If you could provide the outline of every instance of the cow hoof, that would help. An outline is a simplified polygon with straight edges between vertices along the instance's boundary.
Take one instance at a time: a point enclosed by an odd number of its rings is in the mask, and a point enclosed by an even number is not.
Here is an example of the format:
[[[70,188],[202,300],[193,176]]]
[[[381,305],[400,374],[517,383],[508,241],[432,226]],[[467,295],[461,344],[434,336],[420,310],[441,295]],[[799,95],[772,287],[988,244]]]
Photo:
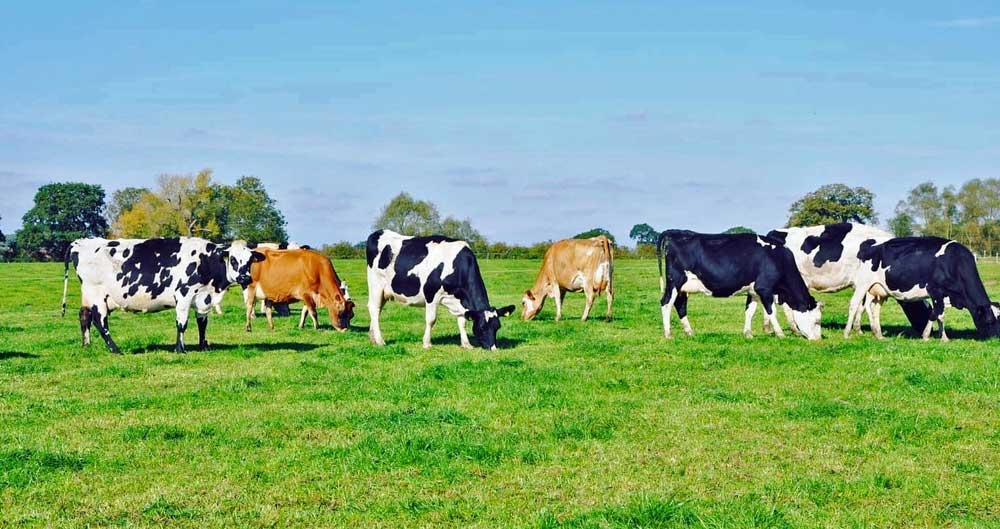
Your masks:
[[[182,346],[176,346],[175,349],[175,353],[180,354],[186,354],[186,351],[184,347]]]
[[[199,350],[203,352],[205,352],[210,351],[210,347],[208,343],[207,342],[203,344],[200,344],[199,346]]]
[[[422,347],[424,350],[428,350],[431,349],[431,344],[427,343],[428,344],[423,344]]]
[[[744,337],[748,339],[752,339],[753,337],[752,333],[748,331],[746,332],[744,332]]]
[[[461,344],[461,348],[467,350],[471,350],[475,348],[470,344]]]
[[[118,348],[112,348],[108,350],[111,354],[120,355],[122,354]]]

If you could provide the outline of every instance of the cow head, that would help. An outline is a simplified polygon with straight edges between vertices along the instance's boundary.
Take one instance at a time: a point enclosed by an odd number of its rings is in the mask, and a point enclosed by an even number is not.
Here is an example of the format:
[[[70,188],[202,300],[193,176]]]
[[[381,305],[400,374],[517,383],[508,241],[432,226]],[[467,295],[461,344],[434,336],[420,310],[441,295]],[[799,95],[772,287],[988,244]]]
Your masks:
[[[492,307],[487,310],[474,310],[466,311],[465,318],[473,321],[473,334],[478,340],[481,347],[485,349],[496,350],[496,334],[500,327],[500,317],[504,317],[513,313],[516,308],[512,305],[499,308]]]
[[[525,291],[524,297],[522,299],[522,321],[528,321],[534,318],[542,309],[544,302],[544,297],[538,299],[530,289]]]
[[[334,293],[332,300],[327,303],[327,307],[332,325],[335,329],[341,332],[347,331],[350,326],[350,322],[354,315],[354,311],[355,303],[350,298],[349,293],[345,295],[346,289],[341,289]]]
[[[1000,318],[1000,304],[991,301],[990,305],[975,307],[970,311],[972,315],[977,330],[981,337],[986,338],[991,338],[1000,337],[1000,321],[997,320]]]
[[[792,327],[800,334],[809,340],[820,340],[822,336],[821,318],[822,304],[816,303],[813,309],[802,311],[791,309],[792,323]]]
[[[230,282],[239,284],[242,288],[246,288],[252,281],[251,276],[251,267],[252,263],[265,260],[264,254],[251,250],[245,244],[235,243],[222,249],[222,259],[225,264],[226,270],[226,277]]]

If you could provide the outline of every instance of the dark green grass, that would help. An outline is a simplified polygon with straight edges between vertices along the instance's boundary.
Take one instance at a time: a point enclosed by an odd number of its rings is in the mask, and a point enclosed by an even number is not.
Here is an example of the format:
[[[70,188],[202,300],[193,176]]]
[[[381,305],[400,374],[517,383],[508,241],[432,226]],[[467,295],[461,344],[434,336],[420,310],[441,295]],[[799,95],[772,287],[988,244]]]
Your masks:
[[[958,339],[946,344],[899,336],[905,322],[895,304],[882,310],[890,339],[841,338],[847,295],[825,296],[825,340],[814,344],[798,338],[741,337],[743,299],[691,298],[689,308],[696,337],[661,338],[655,261],[617,262],[615,321],[578,322],[582,296],[569,295],[564,322],[554,323],[551,303],[535,322],[505,319],[499,352],[460,350],[454,318],[441,312],[430,351],[421,349],[423,310],[389,305],[382,317],[387,348],[368,344],[363,261],[336,262],[360,306],[351,332],[336,333],[326,320],[320,332],[296,329],[292,318],[278,319],[273,333],[258,319],[253,334],[245,334],[236,290],[226,297],[226,314],[210,318],[211,352],[175,356],[173,314],[112,314],[111,329],[125,356],[110,356],[96,334],[93,347],[81,348],[76,312],[79,285],[71,281],[70,312],[60,319],[61,265],[0,264],[0,526],[67,527],[363,527],[838,527],[994,527],[1000,525],[1000,343]],[[531,261],[487,261],[482,264],[494,305],[517,304],[539,265]],[[948,311],[950,336],[968,336],[973,328],[967,314]],[[983,265],[988,289],[1000,297],[1000,266]],[[197,341],[193,324],[187,342]]]

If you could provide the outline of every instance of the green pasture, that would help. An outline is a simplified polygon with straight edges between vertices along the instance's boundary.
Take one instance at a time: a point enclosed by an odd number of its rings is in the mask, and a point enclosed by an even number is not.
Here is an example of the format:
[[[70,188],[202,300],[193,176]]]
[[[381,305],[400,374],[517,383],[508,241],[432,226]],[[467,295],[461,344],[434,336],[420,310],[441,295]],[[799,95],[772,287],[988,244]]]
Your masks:
[[[322,310],[320,331],[296,329],[297,317],[278,319],[272,333],[259,318],[252,334],[245,333],[238,290],[228,293],[224,316],[212,315],[208,329],[212,351],[174,354],[174,312],[142,315],[113,313],[110,330],[126,355],[110,355],[95,330],[93,346],[82,349],[77,317],[79,283],[72,277],[67,317],[59,317],[62,264],[0,264],[0,527],[485,527],[566,528],[708,527],[713,528],[1000,527],[1000,341],[977,342],[967,313],[947,311],[950,344],[899,335],[906,327],[899,307],[887,304],[882,317],[890,339],[842,338],[848,294],[825,295],[824,341],[762,335],[742,337],[743,299],[690,298],[689,310],[696,336],[662,339],[655,260],[617,261],[615,320],[605,323],[600,301],[590,322],[579,322],[583,295],[568,295],[564,322],[554,322],[551,301],[536,321],[504,320],[498,352],[459,349],[455,319],[441,311],[431,351],[420,348],[424,310],[389,304],[383,314],[384,349],[369,345],[363,260],[335,262],[359,305],[351,332],[336,333]],[[533,279],[538,261],[497,260],[481,263],[494,305],[516,304]],[[988,290],[1000,298],[1000,265],[982,265]],[[186,342],[195,345],[198,333],[192,320]]]

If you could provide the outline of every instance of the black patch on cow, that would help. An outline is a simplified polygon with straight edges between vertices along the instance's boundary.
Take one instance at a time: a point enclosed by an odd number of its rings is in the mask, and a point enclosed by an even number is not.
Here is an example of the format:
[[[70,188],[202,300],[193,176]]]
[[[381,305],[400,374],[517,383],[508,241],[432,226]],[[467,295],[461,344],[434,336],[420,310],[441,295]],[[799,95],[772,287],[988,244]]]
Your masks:
[[[416,237],[402,241],[399,254],[395,261],[393,278],[391,284],[392,290],[397,293],[409,297],[415,296],[420,293],[420,281],[418,277],[410,272],[426,258],[429,252],[428,245],[432,243],[451,242],[456,240],[441,236],[430,236],[426,237]]]
[[[190,262],[192,263],[189,263],[185,270],[185,277],[190,278],[194,273],[199,263],[195,262]]]
[[[437,267],[434,268],[428,276],[423,288],[424,297],[427,303],[431,303],[440,289],[442,284],[442,275],[444,268],[444,263],[440,263]]]
[[[209,294],[205,296],[205,300],[204,301],[205,305],[211,305],[212,303],[212,296]]]
[[[787,242],[787,232],[778,230],[773,230],[768,232],[766,236],[771,239],[778,241],[784,246]]]
[[[299,249],[308,250],[312,249],[310,245],[301,245]]]
[[[204,253],[200,256],[196,270],[191,276],[188,281],[188,285],[207,284],[212,286],[218,291],[223,291],[228,288],[230,283],[227,276],[226,264],[223,258],[223,250],[214,245],[208,245],[213,247],[213,251]],[[246,267],[249,268],[249,262]]]
[[[247,246],[248,248],[252,250],[257,248],[258,244],[256,241],[253,241],[247,244]]]
[[[191,252],[191,256],[195,256],[197,252],[197,250],[192,250]]]
[[[453,262],[453,272],[442,279],[442,286],[447,293],[456,297],[467,310],[484,311],[491,308],[487,291],[474,253],[468,247],[460,249]]]
[[[180,240],[175,238],[158,238],[146,240],[135,245],[131,256],[123,261],[121,270],[120,279],[122,288],[137,285],[145,288],[150,294],[150,299],[155,299],[164,292],[172,281],[169,270],[180,263],[179,251],[181,246]]]
[[[383,230],[378,230],[369,235],[366,241],[366,260],[368,268],[372,267],[379,250],[378,245],[378,241],[384,232]]]
[[[288,242],[280,242],[277,249],[284,250],[288,249]]]
[[[816,267],[820,267],[827,262],[835,262],[839,261],[843,253],[844,247],[843,242],[848,233],[853,229],[853,225],[849,223],[826,224],[822,233],[818,236],[809,236],[804,239],[801,249],[804,253],[809,254],[818,247],[819,249],[813,258],[813,262]]]
[[[116,254],[117,250],[116,248],[111,248],[109,252],[110,255],[113,256]]]
[[[386,245],[382,250],[379,260],[378,267],[380,269],[384,269],[388,267],[392,261],[393,255],[392,249],[390,245]]]
[[[111,240],[113,241],[108,241],[106,244],[107,247],[116,247],[120,245],[121,244],[120,241]]]
[[[129,248],[127,248],[123,250],[122,257],[127,259],[130,255],[131,253],[131,249]]]

